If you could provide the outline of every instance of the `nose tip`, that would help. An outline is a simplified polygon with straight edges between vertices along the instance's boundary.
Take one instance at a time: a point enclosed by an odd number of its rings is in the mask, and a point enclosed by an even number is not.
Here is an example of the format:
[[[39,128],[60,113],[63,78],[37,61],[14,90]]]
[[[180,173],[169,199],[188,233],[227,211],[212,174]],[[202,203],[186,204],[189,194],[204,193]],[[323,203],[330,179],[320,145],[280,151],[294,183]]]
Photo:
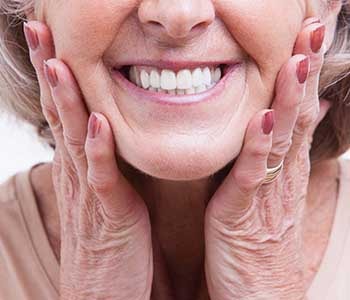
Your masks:
[[[176,39],[190,37],[201,34],[215,19],[215,11],[213,6],[211,0],[165,0],[161,1],[157,0],[149,0],[142,3],[139,8],[138,13],[139,18],[144,27],[154,34],[157,35],[164,33],[170,37]]]

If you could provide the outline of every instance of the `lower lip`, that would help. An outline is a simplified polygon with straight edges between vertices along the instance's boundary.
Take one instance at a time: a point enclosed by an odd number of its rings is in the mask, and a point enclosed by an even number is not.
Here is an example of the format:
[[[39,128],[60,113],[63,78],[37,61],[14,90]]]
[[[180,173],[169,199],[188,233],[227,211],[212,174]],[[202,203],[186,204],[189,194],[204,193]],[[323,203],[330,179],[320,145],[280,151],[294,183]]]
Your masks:
[[[226,82],[230,80],[235,74],[237,69],[241,66],[241,63],[237,63],[229,66],[227,69],[225,74],[216,85],[209,89],[203,92],[189,95],[173,95],[146,90],[134,84],[128,80],[117,70],[113,69],[112,72],[112,77],[120,84],[121,88],[131,94],[136,98],[149,100],[155,102],[159,104],[172,105],[193,105],[197,103],[201,103],[215,98],[219,95],[224,91]]]

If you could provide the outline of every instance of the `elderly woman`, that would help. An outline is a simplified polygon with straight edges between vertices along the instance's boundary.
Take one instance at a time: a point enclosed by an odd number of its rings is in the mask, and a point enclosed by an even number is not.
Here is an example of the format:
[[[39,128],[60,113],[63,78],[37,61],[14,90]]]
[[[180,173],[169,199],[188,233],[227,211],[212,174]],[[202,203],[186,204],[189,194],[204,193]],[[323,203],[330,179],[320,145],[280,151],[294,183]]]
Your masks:
[[[263,1],[191,0],[79,0],[65,1],[33,0],[0,0],[0,18],[1,101],[6,108],[36,127],[40,136],[56,150],[53,162],[39,164],[8,179],[0,187],[0,298],[8,300],[36,299],[185,300],[271,299],[350,300],[350,285],[346,283],[350,270],[350,184],[350,162],[339,157],[350,147],[350,36],[350,2],[338,0],[267,0]]]

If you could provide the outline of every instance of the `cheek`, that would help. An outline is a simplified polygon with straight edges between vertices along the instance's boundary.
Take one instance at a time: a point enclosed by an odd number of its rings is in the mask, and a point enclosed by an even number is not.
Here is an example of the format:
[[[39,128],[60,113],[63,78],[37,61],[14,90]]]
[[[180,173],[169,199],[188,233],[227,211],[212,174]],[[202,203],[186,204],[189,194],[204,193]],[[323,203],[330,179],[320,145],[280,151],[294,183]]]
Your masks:
[[[280,68],[292,54],[294,44],[305,14],[305,8],[301,1],[293,0],[284,1],[276,0],[254,1],[223,1],[217,0],[217,4],[218,15],[224,20],[227,27],[236,41],[255,63],[259,69],[260,75],[267,80],[275,77]]]
[[[108,47],[113,43],[124,20],[131,12],[135,5],[136,0],[120,0],[116,1],[104,0],[94,1],[96,0],[78,0],[74,1],[67,1],[54,4],[47,10],[47,22],[52,31],[55,45],[56,57],[65,60],[74,70],[76,66],[81,69],[81,65],[97,63],[101,58]]]

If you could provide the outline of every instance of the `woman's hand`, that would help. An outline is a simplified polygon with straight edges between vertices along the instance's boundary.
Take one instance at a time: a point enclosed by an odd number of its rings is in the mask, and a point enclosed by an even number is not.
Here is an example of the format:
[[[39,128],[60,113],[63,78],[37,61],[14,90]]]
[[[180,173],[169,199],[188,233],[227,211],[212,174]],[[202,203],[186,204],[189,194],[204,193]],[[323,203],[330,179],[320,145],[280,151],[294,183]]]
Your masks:
[[[301,223],[307,192],[310,170],[309,152],[313,131],[329,107],[326,100],[319,101],[318,92],[319,76],[324,59],[325,47],[322,47],[324,28],[314,17],[306,20],[296,42],[293,55],[280,71],[276,84],[276,96],[272,105],[275,118],[271,114],[265,117],[266,110],[260,111],[253,117],[248,126],[242,150],[229,174],[209,202],[205,217],[205,268],[207,285],[211,300],[226,300],[240,299],[269,300],[286,299],[291,300],[304,299],[306,292],[303,275]],[[263,184],[267,167],[276,167],[284,159],[284,168],[275,182]]]
[[[102,114],[92,113],[89,119],[80,90],[68,66],[58,59],[51,59],[54,55],[54,48],[51,34],[47,26],[41,22],[33,21],[28,23],[29,27],[25,28],[27,40],[33,49],[30,53],[31,60],[36,71],[40,86],[42,108],[54,136],[56,144],[52,175],[60,214],[61,231],[60,294],[62,300],[79,299],[122,299],[129,300],[150,299],[153,274],[153,260],[150,221],[146,205],[118,169],[115,156],[116,149],[111,129],[107,120]],[[48,59],[46,68],[42,63]]]

